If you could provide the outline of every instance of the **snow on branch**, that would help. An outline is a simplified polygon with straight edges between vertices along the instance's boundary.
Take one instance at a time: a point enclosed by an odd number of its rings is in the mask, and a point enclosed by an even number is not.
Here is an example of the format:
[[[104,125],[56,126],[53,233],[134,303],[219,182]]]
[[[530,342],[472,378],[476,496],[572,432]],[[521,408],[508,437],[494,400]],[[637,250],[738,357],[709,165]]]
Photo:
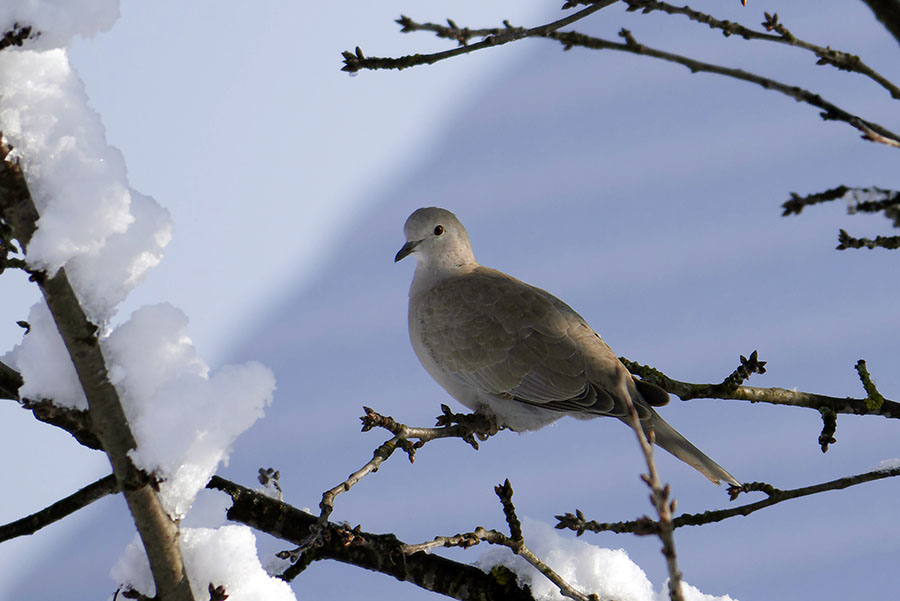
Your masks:
[[[93,429],[109,458],[118,484],[121,488],[147,551],[156,586],[164,599],[189,601],[193,599],[178,543],[178,527],[166,512],[151,479],[136,467],[128,453],[137,446],[118,393],[110,380],[105,359],[98,338],[98,327],[88,319],[62,266],[52,275],[42,271],[34,271],[31,276],[38,284],[70,357],[88,405]],[[7,143],[0,141],[0,161],[5,166],[0,176],[0,214],[25,252],[34,234],[39,216],[18,163],[8,161],[11,149]]]

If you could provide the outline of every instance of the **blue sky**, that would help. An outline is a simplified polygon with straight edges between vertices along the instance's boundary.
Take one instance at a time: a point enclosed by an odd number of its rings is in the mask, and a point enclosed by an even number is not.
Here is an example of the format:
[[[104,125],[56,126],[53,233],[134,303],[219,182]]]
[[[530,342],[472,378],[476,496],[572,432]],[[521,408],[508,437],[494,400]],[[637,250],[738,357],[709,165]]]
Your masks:
[[[511,4],[422,7],[396,2],[362,7],[349,16],[343,6],[255,8],[219,3],[139,5],[128,1],[114,30],[76,45],[71,54],[113,144],[124,151],[133,187],[156,198],[173,213],[177,234],[164,259],[122,309],[123,316],[142,303],[169,300],[187,312],[196,346],[212,362],[256,358],[273,367],[280,386],[269,416],[238,441],[228,475],[248,483],[259,465],[276,464],[285,475],[288,501],[314,507],[321,493],[364,462],[382,438],[357,433],[356,417],[365,403],[406,422],[427,426],[446,396],[417,364],[406,337],[406,293],[412,267],[390,261],[402,242],[402,221],[416,207],[437,204],[455,211],[468,228],[479,260],[544,288],[579,310],[618,352],[685,380],[716,381],[735,368],[737,356],[758,348],[770,370],[755,385],[792,387],[839,396],[862,394],[851,366],[864,357],[886,396],[898,389],[895,253],[833,251],[838,226],[860,235],[890,233],[885,219],[846,216],[842,205],[815,207],[800,217],[781,218],[778,206],[791,191],[812,192],[842,183],[896,188],[896,150],[862,142],[848,125],[821,122],[814,109],[759,89],[640,58],[575,50],[565,55],[550,42],[532,41],[402,73],[340,74],[339,52],[359,44],[369,54],[399,54],[442,47],[426,35],[400,35],[391,21],[402,12],[425,21],[451,16],[461,24],[492,24],[503,18],[532,23],[542,19],[536,6],[515,14]],[[618,423],[568,421],[525,437],[505,433],[476,452],[443,440],[423,448],[414,467],[397,458],[339,504],[336,517],[415,541],[502,521],[490,486],[510,477],[523,513],[552,524],[552,515],[578,507],[600,520],[627,519],[650,510],[635,474],[641,463],[630,433]],[[705,591],[747,600],[798,595],[836,600],[859,592],[883,598],[898,585],[880,566],[897,552],[897,529],[870,516],[890,512],[898,485],[881,482],[682,534],[677,538],[687,579]],[[673,400],[663,415],[739,478],[800,486],[868,469],[896,453],[894,425],[874,418],[841,417],[835,447],[823,456],[814,442],[820,427],[816,413],[725,402]],[[890,97],[866,80],[819,67],[803,52],[727,39],[677,19],[627,15],[613,6],[586,26],[608,37],[627,25],[640,40],[793,79],[890,128]],[[8,476],[35,494],[2,507],[9,520],[43,506],[107,471],[106,461],[6,406],[4,446],[39,449]],[[896,42],[881,32],[862,2],[823,12],[814,2],[776,8],[795,34],[855,52],[896,81]],[[317,565],[297,587],[298,596],[322,595],[325,586],[347,599],[373,590],[417,600],[428,594],[350,568]],[[667,457],[660,464],[684,511],[727,505],[724,493]],[[112,501],[76,523],[55,526],[33,540],[0,546],[7,574],[19,572],[52,545],[114,507]],[[657,541],[603,536],[589,542],[625,547],[658,585],[664,576]],[[768,7],[715,4],[703,8],[753,24]],[[28,291],[3,300],[11,315],[26,316]],[[49,584],[24,582],[9,590],[51,595]],[[21,335],[12,328],[3,332],[6,349]]]

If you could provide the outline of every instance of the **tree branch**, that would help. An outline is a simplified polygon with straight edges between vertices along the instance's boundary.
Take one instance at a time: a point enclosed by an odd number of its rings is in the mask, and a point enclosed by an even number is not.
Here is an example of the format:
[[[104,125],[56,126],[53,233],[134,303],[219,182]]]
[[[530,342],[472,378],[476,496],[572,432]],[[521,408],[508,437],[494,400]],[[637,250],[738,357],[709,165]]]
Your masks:
[[[894,250],[900,248],[900,236],[877,236],[873,239],[867,238],[857,238],[849,235],[846,230],[840,229],[838,238],[839,243],[835,248],[838,250],[844,250],[850,248],[866,248],[871,249],[878,248],[882,248]]]
[[[21,375],[15,370],[4,363],[0,361],[0,398],[15,400],[20,400],[18,392],[23,383]]]
[[[731,508],[694,514],[683,514],[673,519],[673,527],[694,526],[718,522],[736,516],[746,516],[761,509],[789,500],[833,490],[839,490],[860,484],[886,478],[900,476],[900,467],[861,473],[857,475],[845,477],[819,484],[790,490],[781,490],[764,483],[746,483],[739,487],[733,487],[736,492],[763,491],[769,497],[760,501]],[[575,514],[569,513],[555,516],[558,521],[556,529],[568,529],[576,532],[579,536],[588,531],[597,533],[606,531],[618,533],[632,533],[638,535],[657,534],[658,524],[646,517],[627,522],[603,523],[586,519],[582,511],[576,509]]]
[[[51,277],[42,272],[35,272],[32,277],[38,284],[68,351],[88,402],[92,428],[108,456],[119,487],[123,492],[147,553],[159,598],[164,601],[193,601],[178,543],[178,526],[166,513],[148,477],[134,466],[128,454],[136,445],[116,390],[109,379],[105,360],[97,336],[97,326],[89,321],[68,279],[64,267]],[[25,252],[35,230],[39,216],[21,169],[17,162],[10,162],[8,158],[11,147],[0,141],[0,214]]]
[[[878,124],[861,119],[806,89],[786,84],[740,69],[730,68],[689,58],[684,56],[655,49],[637,42],[629,30],[623,29],[618,33],[626,42],[619,43],[575,32],[551,32],[543,36],[558,41],[568,49],[576,46],[599,50],[607,49],[621,51],[655,58],[683,65],[693,73],[702,72],[713,73],[756,84],[768,90],[773,90],[823,110],[820,116],[825,120],[843,121],[860,131],[863,139],[900,148],[900,136]]]
[[[31,399],[20,399],[18,392],[23,383],[21,375],[15,370],[4,363],[0,361],[0,398],[19,401],[22,408],[32,411],[34,417],[40,421],[56,426],[68,432],[82,445],[95,450],[102,450],[102,445],[93,430],[89,412],[58,406],[48,399],[44,399],[36,401]]]
[[[363,433],[379,426],[393,432],[395,436],[378,447],[369,461],[339,484],[324,492],[319,504],[320,512],[317,525],[310,529],[310,536],[295,549],[277,554],[281,559],[289,559],[293,564],[285,574],[288,580],[292,579],[308,566],[311,560],[306,556],[319,544],[329,518],[334,509],[334,500],[340,494],[347,492],[363,478],[373,472],[399,448],[406,452],[410,462],[414,461],[416,450],[429,441],[440,438],[455,437],[461,438],[478,450],[478,444],[474,437],[484,440],[498,431],[495,421],[478,414],[462,415],[452,413],[447,405],[442,405],[442,415],[437,418],[437,428],[414,428],[398,422],[389,416],[382,416],[370,408],[364,406],[365,415],[361,417]],[[418,439],[414,444],[410,439]]]
[[[451,50],[430,54],[418,54],[395,58],[366,57],[358,45],[354,52],[343,51],[344,64],[343,71],[353,73],[363,70],[394,69],[400,70],[417,65],[432,64],[456,56],[487,48],[501,45],[528,37],[539,37],[585,18],[591,14],[616,2],[618,0],[600,0],[569,16],[545,25],[532,28],[514,27],[505,22],[505,27],[486,30],[475,30],[489,33],[485,39],[475,44],[467,45],[468,35],[451,23],[453,29],[457,29],[458,33],[445,36],[460,40],[461,46]],[[402,32],[415,30],[407,28],[406,23],[414,23],[405,16],[401,16],[397,21],[403,27]],[[441,27],[432,24],[428,26]]]
[[[47,399],[36,401],[25,399],[22,403],[23,408],[31,411],[37,420],[59,427],[68,432],[82,445],[95,450],[103,450],[99,439],[93,429],[89,412],[55,405],[51,400]]]
[[[864,188],[853,188],[843,185],[804,197],[792,192],[790,199],[782,204],[783,211],[782,216],[801,213],[806,206],[842,199],[848,200],[848,214],[882,212],[891,221],[894,228],[900,227],[900,191],[872,187]],[[873,240],[865,238],[853,238],[842,228],[839,232],[839,244],[836,248],[840,250],[865,247],[870,248],[880,247],[892,249],[900,248],[900,236],[879,236]],[[846,197],[852,196],[852,200]]]
[[[778,19],[777,13],[773,14],[765,13],[765,20],[762,24],[768,33],[775,30],[776,34],[767,33],[754,30],[732,21],[717,19],[708,14],[694,10],[687,6],[680,7],[656,0],[624,0],[629,6],[628,11],[640,10],[643,14],[659,11],[669,14],[681,14],[698,23],[705,24],[712,29],[721,30],[726,37],[735,35],[747,40],[759,40],[789,45],[810,51],[819,59],[817,64],[833,66],[840,70],[859,73],[871,79],[888,91],[893,98],[900,99],[900,88],[863,62],[859,56],[827,47],[819,46],[795,37]]]
[[[773,90],[823,110],[820,116],[825,120],[843,121],[860,131],[863,139],[900,148],[900,137],[881,125],[863,119],[850,113],[806,89],[782,83],[747,71],[704,62],[649,47],[637,42],[631,32],[624,28],[618,33],[626,42],[620,43],[575,32],[559,32],[560,28],[575,22],[612,3],[610,0],[590,5],[567,18],[542,26],[528,29],[510,26],[506,21],[503,28],[473,30],[459,27],[451,20],[446,28],[432,23],[418,24],[403,15],[398,21],[405,31],[428,30],[437,33],[439,37],[457,39],[461,45],[455,49],[431,54],[418,54],[395,58],[365,56],[358,46],[354,52],[344,52],[344,71],[357,72],[361,70],[398,69],[433,63],[493,46],[532,37],[542,37],[556,40],[563,44],[566,50],[576,46],[597,50],[616,50],[655,58],[683,65],[693,73],[704,72],[713,73],[756,84],[766,89]],[[846,66],[854,64],[858,67],[861,63],[826,48],[820,58],[826,62]],[[775,30],[784,29],[786,40],[791,39],[799,46],[802,42],[797,40],[774,19],[766,21]],[[467,45],[468,39],[478,33],[489,33],[485,39],[475,44]],[[870,69],[868,75],[877,74]],[[820,47],[808,44],[811,49]]]
[[[679,381],[670,378],[657,369],[631,361],[621,356],[620,359],[630,372],[659,386],[684,401],[700,398],[711,398],[727,400],[742,400],[754,403],[761,402],[778,405],[801,407],[819,410],[825,407],[837,413],[863,415],[879,415],[889,418],[900,419],[900,403],[885,399],[879,409],[870,408],[867,398],[836,397],[780,388],[762,388],[739,385],[735,385],[727,379],[719,384],[698,384]]]
[[[0,543],[21,536],[30,535],[47,526],[65,517],[108,495],[118,492],[115,476],[111,474],[94,482],[72,494],[35,513],[10,523],[0,526]]]
[[[525,544],[520,522],[517,517],[512,500],[513,491],[508,478],[503,484],[495,487],[495,491],[500,499],[510,531],[510,537],[496,530],[488,530],[479,526],[474,531],[449,537],[439,536],[428,542],[412,545],[403,545],[403,552],[408,555],[438,547],[455,547],[468,548],[478,544],[482,541],[509,548],[514,554],[520,556],[557,586],[563,596],[580,601],[599,601],[599,596],[595,594],[585,594],[576,589],[533,553]]]
[[[647,434],[644,430],[638,413],[630,396],[625,394],[626,403],[630,425],[634,431],[648,467],[648,473],[641,475],[643,481],[647,484],[651,491],[651,500],[657,513],[659,520],[655,522],[655,532],[662,543],[662,552],[665,558],[669,575],[668,586],[670,601],[684,601],[681,585],[682,581],[682,574],[678,566],[674,538],[674,527],[672,517],[676,507],[676,500],[671,498],[669,484],[663,485],[659,477],[654,458],[653,446],[655,436],[652,430]]]
[[[493,601],[535,601],[529,590],[518,586],[514,575],[502,568],[486,573],[476,567],[422,552],[407,555],[402,551],[406,545],[392,534],[374,534],[327,522],[318,546],[311,552],[310,561],[330,559],[392,576],[400,580],[455,599]],[[214,475],[206,487],[228,493],[233,502],[227,513],[228,518],[294,544],[301,544],[308,538],[318,522],[318,517]]]
[[[895,39],[900,43],[900,4],[895,0],[863,0],[873,12],[876,17]]]

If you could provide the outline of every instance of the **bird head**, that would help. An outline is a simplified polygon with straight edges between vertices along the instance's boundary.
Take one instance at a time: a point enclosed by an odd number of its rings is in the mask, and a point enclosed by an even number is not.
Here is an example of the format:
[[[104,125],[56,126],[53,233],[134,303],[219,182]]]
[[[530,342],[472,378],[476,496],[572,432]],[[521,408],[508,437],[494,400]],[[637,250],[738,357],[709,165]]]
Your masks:
[[[409,255],[414,254],[418,262],[434,268],[451,268],[475,263],[474,257],[468,235],[464,227],[453,213],[445,209],[434,207],[416,209],[405,222],[404,229],[406,242],[395,256],[395,263]]]

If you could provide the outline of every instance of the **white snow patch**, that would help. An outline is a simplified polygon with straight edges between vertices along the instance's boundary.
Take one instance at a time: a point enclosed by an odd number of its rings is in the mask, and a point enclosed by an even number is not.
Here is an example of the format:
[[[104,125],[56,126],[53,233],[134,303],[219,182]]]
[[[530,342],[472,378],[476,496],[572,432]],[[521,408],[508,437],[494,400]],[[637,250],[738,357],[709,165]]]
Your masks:
[[[188,510],[196,493],[204,486],[220,462],[226,462],[230,448],[236,438],[262,416],[264,408],[271,402],[275,381],[272,372],[261,364],[253,362],[238,366],[225,366],[211,373],[186,334],[188,320],[182,311],[168,304],[141,307],[110,335],[104,346],[112,380],[118,390],[138,446],[131,455],[137,466],[162,476],[161,495],[164,506],[175,517],[183,516]]]
[[[0,71],[4,75],[0,89],[3,105],[0,116],[4,137],[14,146],[13,157],[19,159],[40,216],[38,229],[29,245],[27,256],[30,264],[53,273],[75,255],[99,250],[109,235],[126,231],[133,219],[129,211],[130,199],[124,161],[119,151],[106,145],[104,129],[98,115],[88,107],[83,85],[71,68],[65,50],[52,50],[43,52],[21,51],[0,54]]]
[[[130,189],[130,211],[133,221],[125,232],[111,234],[105,241],[102,247],[73,257],[66,265],[67,274],[84,306],[91,308],[95,319],[103,322],[114,314],[117,306],[143,278],[147,272],[162,260],[164,249],[171,240],[173,227],[169,212],[150,197]]]
[[[256,542],[252,531],[247,526],[227,525],[217,529],[197,528],[183,528],[180,537],[180,545],[195,600],[209,598],[208,587],[210,583],[216,586],[224,586],[229,601],[296,601],[295,597],[288,583],[268,575],[261,565],[257,556]],[[152,597],[156,592],[146,555],[140,540],[136,537],[110,573],[114,580]]]
[[[67,46],[75,35],[91,37],[97,33],[108,30],[119,17],[119,0],[29,0],[23,1],[5,0],[0,5],[0,35],[12,30],[15,25],[32,27],[32,33],[41,32],[25,42],[24,48],[40,50]]]
[[[124,160],[119,151],[106,143],[105,131],[97,113],[89,107],[83,84],[72,69],[65,50],[50,50],[45,52],[17,51],[0,53],[0,128],[4,137],[14,148],[10,157],[20,162],[40,217],[38,227],[27,249],[27,262],[34,268],[47,270],[51,275],[64,265],[89,318],[100,325],[112,316],[116,306],[141,279],[147,270],[158,263],[171,236],[172,227],[168,212],[151,198],[132,191],[128,184]]]
[[[32,306],[28,319],[30,328],[20,344],[4,357],[4,361],[17,369],[24,379],[24,384],[19,391],[20,397],[34,400],[51,399],[56,405],[87,411],[88,405],[73,364],[48,307],[43,299]]]
[[[668,599],[667,584],[663,584],[659,592],[654,592],[652,585],[641,568],[632,562],[625,551],[596,547],[582,540],[563,537],[552,527],[542,522],[527,518],[522,521],[526,544],[535,554],[573,587],[586,594],[597,593],[602,600],[631,601],[663,601]],[[523,559],[504,547],[494,546],[480,556],[474,564],[486,571],[497,565],[502,565],[513,571],[521,584],[529,585],[535,598],[542,601],[561,601],[565,599],[554,584]],[[694,587],[683,582],[683,590],[686,601],[734,601],[727,595],[718,597],[703,594]]]
[[[887,471],[900,468],[900,458],[893,458],[887,459],[881,461],[878,466],[870,471]]]

